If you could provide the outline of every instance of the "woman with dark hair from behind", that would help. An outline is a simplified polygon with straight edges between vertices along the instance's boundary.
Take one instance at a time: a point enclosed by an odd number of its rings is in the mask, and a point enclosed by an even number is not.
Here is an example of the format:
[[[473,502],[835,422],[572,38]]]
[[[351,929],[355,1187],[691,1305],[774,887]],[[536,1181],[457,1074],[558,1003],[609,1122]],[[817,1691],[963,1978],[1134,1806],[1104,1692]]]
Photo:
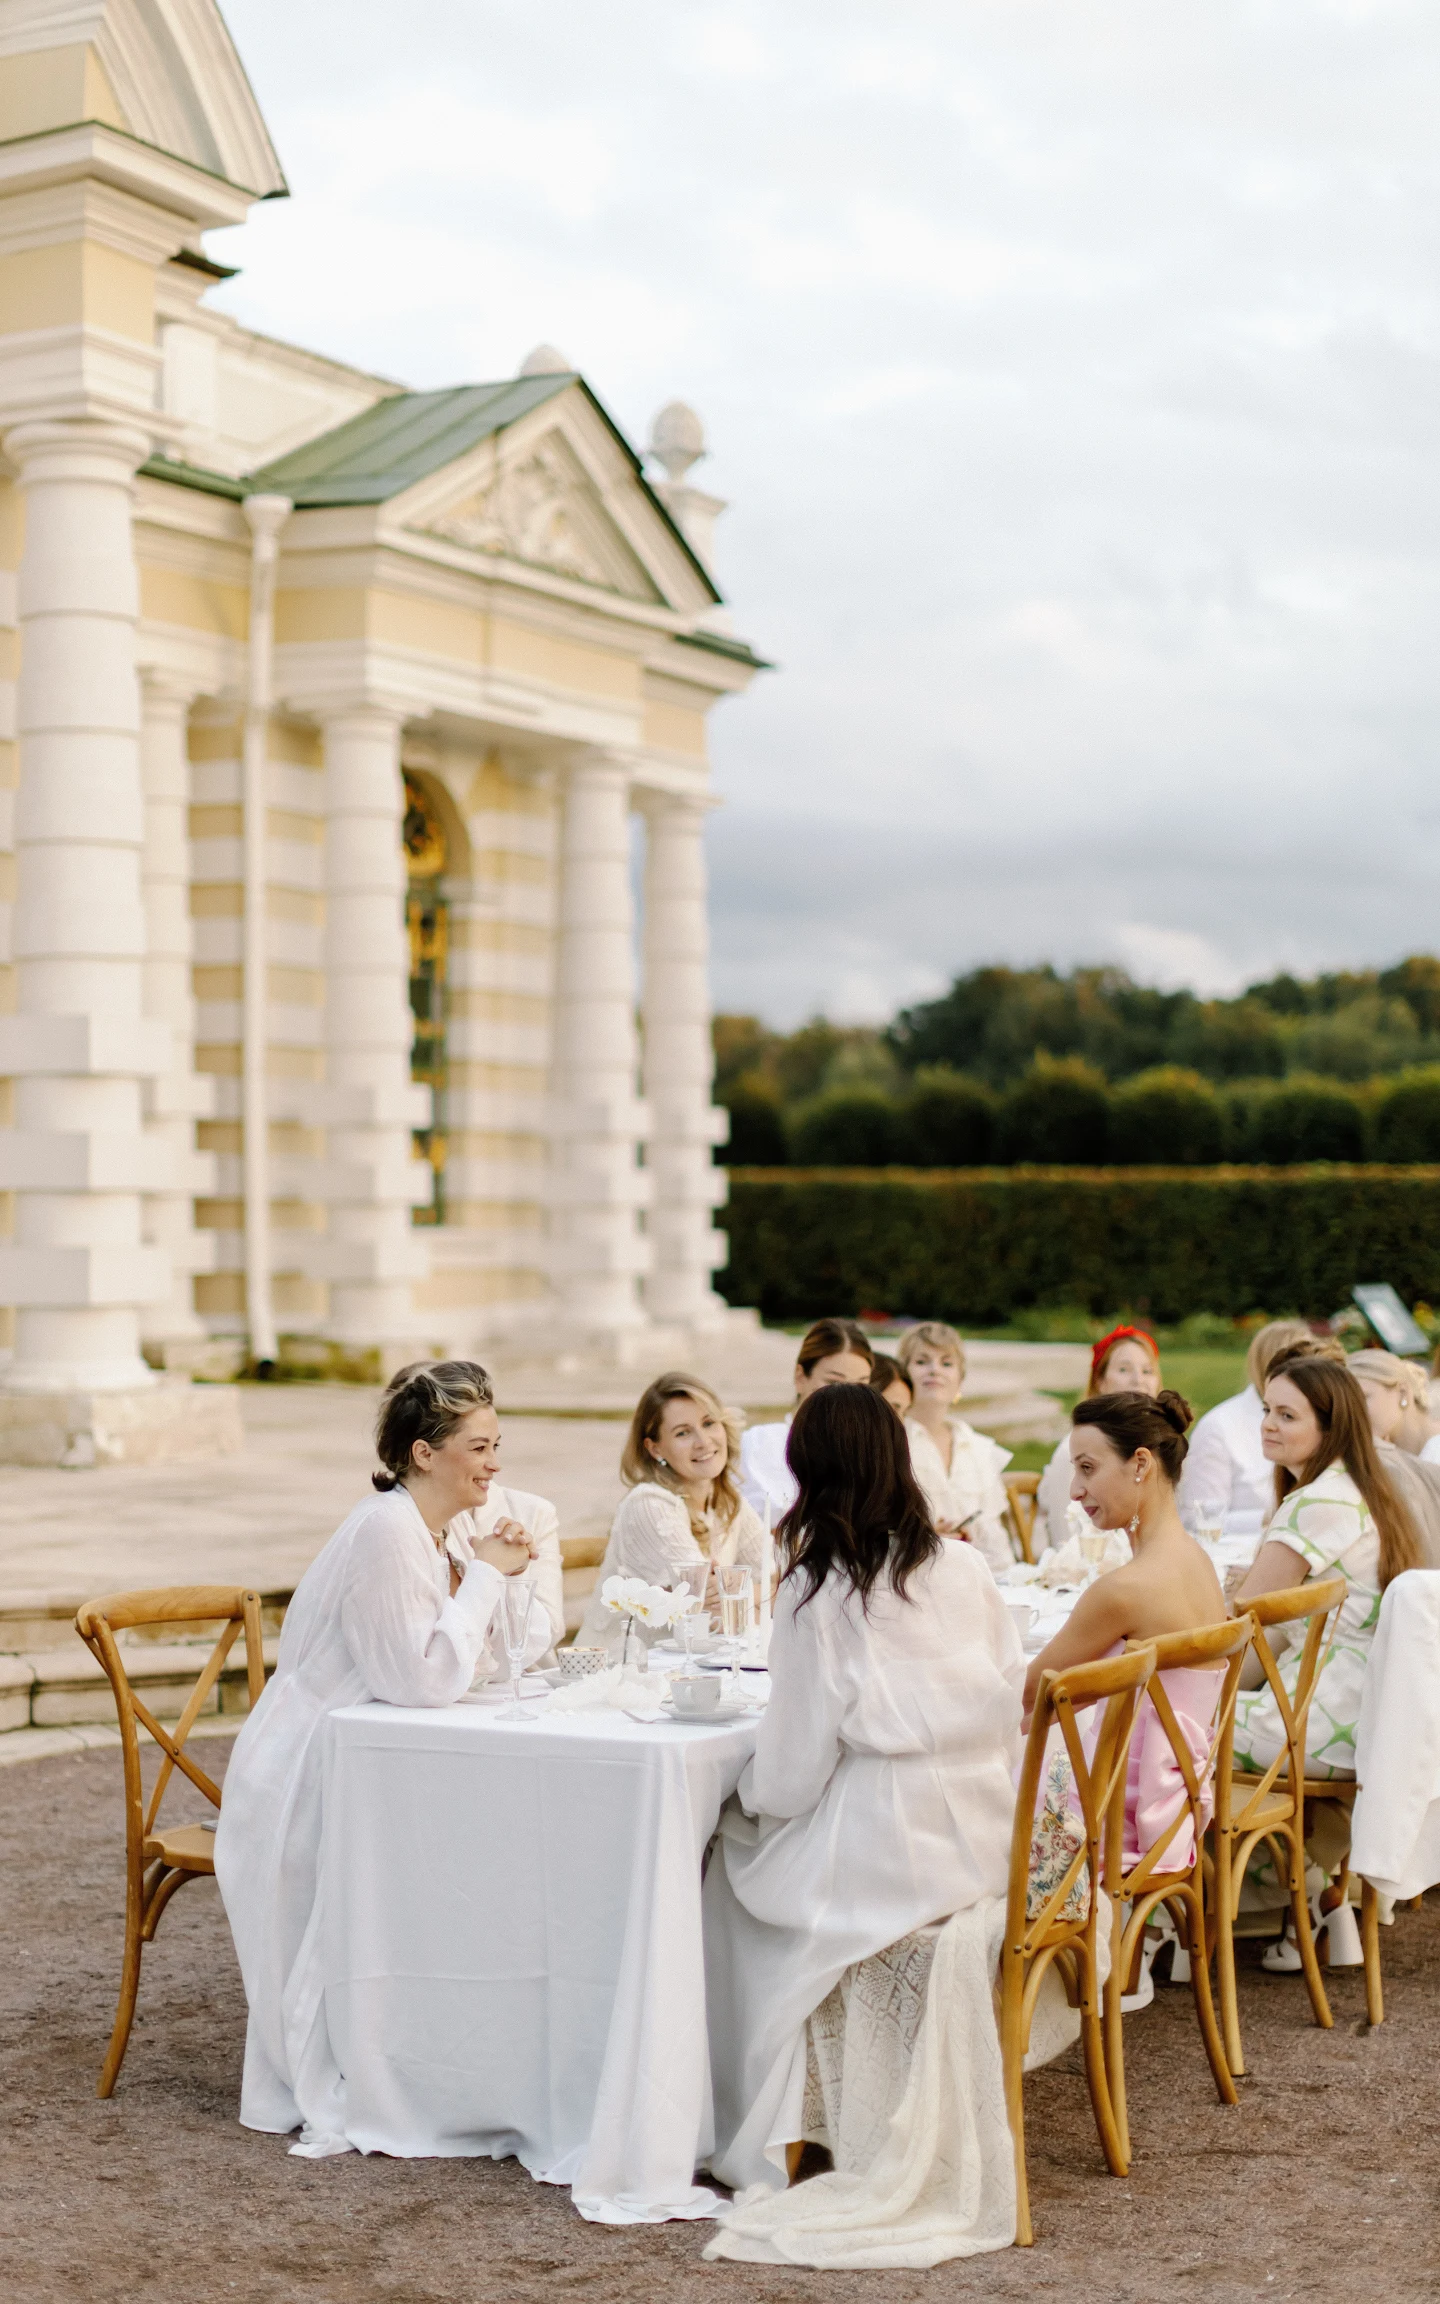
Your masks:
[[[454,1361],[406,1368],[392,1380],[379,1407],[373,1492],[348,1515],[302,1576],[286,1614],[275,1672],[241,1730],[230,1757],[215,1845],[216,1875],[233,1936],[249,2007],[240,2115],[246,2127],[281,2134],[305,2124],[299,2151],[317,2156],[349,2149],[342,2132],[343,2084],[328,2038],[313,1919],[323,1814],[324,1723],[334,1709],[374,1700],[414,1708],[456,1703],[488,1661],[492,1625],[505,1579],[527,1571],[536,1548],[518,1522],[507,1519],[470,1544],[449,1539],[450,1522],[484,1509],[498,1466],[500,1430],[488,1374],[475,1363]],[[551,1618],[532,1592],[527,1661],[542,1654],[552,1640]]]
[[[716,2121],[715,2174],[732,2186],[785,2183],[787,2149],[803,2137],[807,2021],[849,1966],[958,1911],[1006,1891],[1024,1663],[1011,1616],[974,1548],[940,1539],[911,1469],[906,1432],[892,1409],[867,1385],[825,1386],[800,1403],[787,1451],[799,1492],[779,1531],[784,1561],[770,1652],[772,1694],[736,1798],[727,1806],[704,1890],[707,1984]]]

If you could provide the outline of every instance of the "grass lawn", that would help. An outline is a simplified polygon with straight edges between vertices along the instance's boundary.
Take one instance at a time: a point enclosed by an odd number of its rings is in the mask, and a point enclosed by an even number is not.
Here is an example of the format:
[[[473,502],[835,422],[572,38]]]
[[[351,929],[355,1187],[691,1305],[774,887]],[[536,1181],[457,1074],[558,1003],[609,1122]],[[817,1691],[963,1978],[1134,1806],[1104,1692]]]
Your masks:
[[[1244,1389],[1246,1382],[1244,1349],[1208,1349],[1179,1347],[1162,1351],[1162,1377],[1166,1386],[1178,1391],[1188,1400],[1197,1418],[1222,1400]],[[1053,1443],[1027,1442],[1015,1446],[1011,1470],[1043,1471],[1053,1452]],[[1052,1395],[1069,1411],[1079,1394],[1069,1393]]]

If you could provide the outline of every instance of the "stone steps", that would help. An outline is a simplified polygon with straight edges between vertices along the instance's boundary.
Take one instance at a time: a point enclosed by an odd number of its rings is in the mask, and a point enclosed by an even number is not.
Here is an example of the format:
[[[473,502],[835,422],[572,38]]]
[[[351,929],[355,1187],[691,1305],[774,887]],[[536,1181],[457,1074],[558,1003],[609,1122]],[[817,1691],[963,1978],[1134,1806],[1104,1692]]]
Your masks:
[[[44,1648],[28,1653],[0,1655],[0,1735],[30,1729],[115,1726],[116,1708],[110,1681],[97,1661],[74,1634],[70,1649]],[[175,1720],[183,1710],[212,1646],[212,1641],[124,1644],[121,1652],[132,1687],[159,1720]],[[243,1642],[237,1642],[199,1717],[244,1714],[248,1709],[247,1677]],[[267,1669],[273,1669],[278,1642],[273,1637],[263,1643]]]

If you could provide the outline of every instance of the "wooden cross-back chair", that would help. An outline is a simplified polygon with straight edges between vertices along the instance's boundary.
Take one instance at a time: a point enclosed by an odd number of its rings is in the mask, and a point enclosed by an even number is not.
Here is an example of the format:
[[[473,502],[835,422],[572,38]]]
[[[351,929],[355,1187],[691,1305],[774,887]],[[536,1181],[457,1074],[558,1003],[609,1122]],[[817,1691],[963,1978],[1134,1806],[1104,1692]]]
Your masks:
[[[1233,1755],[1234,1714],[1222,1739],[1216,1769],[1213,1823],[1215,1948],[1222,2031],[1231,2074],[1242,2077],[1246,2070],[1240,2030],[1233,1933],[1245,1871],[1258,1844],[1266,1842],[1288,1890],[1298,1949],[1316,2023],[1328,2030],[1333,2023],[1316,1955],[1305,1883],[1305,1747],[1309,1713],[1327,1647],[1330,1622],[1349,1589],[1343,1576],[1312,1580],[1245,1600],[1252,1624],[1251,1645],[1278,1709],[1285,1740],[1274,1761],[1260,1774],[1235,1770]],[[1309,1619],[1293,1696],[1286,1691],[1268,1632]]]
[[[1118,1916],[1096,1893],[1104,1877],[1106,1841],[1123,1830],[1126,1777],[1137,1704],[1154,1671],[1154,1649],[1142,1646],[1120,1657],[1041,1675],[1019,1780],[1000,1971],[1000,2025],[1007,2108],[1015,2150],[1018,2245],[1032,2244],[1023,2124],[1023,2070],[1038,1992],[1050,1966],[1059,1968],[1071,2006],[1079,2009],[1086,2078],[1101,2146],[1112,2174],[1127,2174],[1128,2158],[1111,2103],[1104,2048],[1099,1948],[1102,1927],[1110,1929],[1113,1960]],[[1048,1773],[1047,1744],[1058,1727],[1078,1798],[1076,1849],[1063,1874],[1048,1891],[1032,1893],[1031,1858],[1037,1807]],[[1091,1756],[1087,1758],[1075,1712],[1098,1704],[1104,1707]],[[1072,1900],[1082,1908],[1066,1916]]]
[[[1041,1476],[1033,1472],[1006,1472],[1002,1476],[1007,1493],[1007,1518],[1010,1536],[1019,1559],[1028,1564],[1034,1564],[1034,1530],[1038,1506],[1038,1492]]]
[[[142,1945],[153,1940],[160,1917],[174,1892],[189,1879],[214,1875],[213,1825],[162,1825],[158,1816],[167,1787],[177,1770],[219,1809],[222,1791],[186,1750],[186,1740],[243,1629],[249,1700],[254,1707],[264,1687],[260,1594],[248,1589],[205,1586],[155,1589],[112,1595],[83,1604],[75,1617],[76,1630],[107,1673],[116,1699],[123,1758],[126,1835],[126,1922],[121,1984],[114,2029],[96,2092],[104,2099],[111,2094],[125,2055],[138,1992]],[[173,1728],[160,1723],[131,1685],[115,1634],[143,1627],[217,1622],[221,1631]],[[143,1728],[161,1750],[160,1764],[148,1802],[143,1793],[139,1729]]]
[[[1249,1614],[1208,1627],[1127,1645],[1153,1648],[1157,1666],[1139,1706],[1152,1705],[1178,1768],[1182,1786],[1174,1816],[1154,1842],[1127,1868],[1123,1858],[1123,1839],[1112,1834],[1107,1850],[1106,1894],[1130,1907],[1105,1991],[1105,2032],[1108,2081],[1117,2124],[1127,2156],[1130,2149],[1123,2052],[1121,1998],[1143,1945],[1145,1929],[1157,1906],[1164,1904],[1190,1957],[1191,1982],[1200,2034],[1221,2101],[1233,2105],[1238,2101],[1213,2003],[1210,1981],[1203,1850],[1220,1750],[1232,1728],[1240,1675],[1254,1629]],[[1168,1670],[1221,1671],[1206,1751],[1199,1763],[1178,1720],[1162,1675]],[[1170,1853],[1189,1826],[1191,1861],[1182,1867]]]

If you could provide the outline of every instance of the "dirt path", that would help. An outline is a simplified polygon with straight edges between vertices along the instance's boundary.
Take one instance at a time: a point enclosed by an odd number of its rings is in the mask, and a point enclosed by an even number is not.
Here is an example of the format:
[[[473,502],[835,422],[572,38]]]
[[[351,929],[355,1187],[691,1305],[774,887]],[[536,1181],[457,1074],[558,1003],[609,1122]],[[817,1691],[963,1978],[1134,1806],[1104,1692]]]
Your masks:
[[[1431,2304],[1440,2289],[1436,2072],[1440,2049],[1440,1899],[1384,1934],[1388,2023],[1368,2033],[1359,1970],[1333,1978],[1334,2032],[1313,2029],[1297,1982],[1247,1973],[1242,2008],[1253,2075],[1235,2112],[1216,2106],[1185,1993],[1162,1989],[1152,2010],[1127,2025],[1135,2166],[1124,2183],[1104,2175],[1076,2057],[1026,2083],[1037,2247],[921,2273],[834,2275],[700,2264],[707,2226],[599,2228],[577,2219],[565,2194],[533,2184],[515,2162],[344,2160],[308,2164],[235,2124],[245,2009],[222,1912],[212,1885],[185,1889],[146,1957],[138,2021],[117,2096],[101,2105],[93,2089],[112,2018],[121,1938],[119,1754],[106,1750],[12,1769],[0,1781],[0,2288],[17,2304],[538,2304],[575,2296],[591,2304],[687,2304],[700,2297],[758,2304],[838,2297],[863,2304],[994,2296],[1114,2304],[1367,2296],[1392,2304]]]

